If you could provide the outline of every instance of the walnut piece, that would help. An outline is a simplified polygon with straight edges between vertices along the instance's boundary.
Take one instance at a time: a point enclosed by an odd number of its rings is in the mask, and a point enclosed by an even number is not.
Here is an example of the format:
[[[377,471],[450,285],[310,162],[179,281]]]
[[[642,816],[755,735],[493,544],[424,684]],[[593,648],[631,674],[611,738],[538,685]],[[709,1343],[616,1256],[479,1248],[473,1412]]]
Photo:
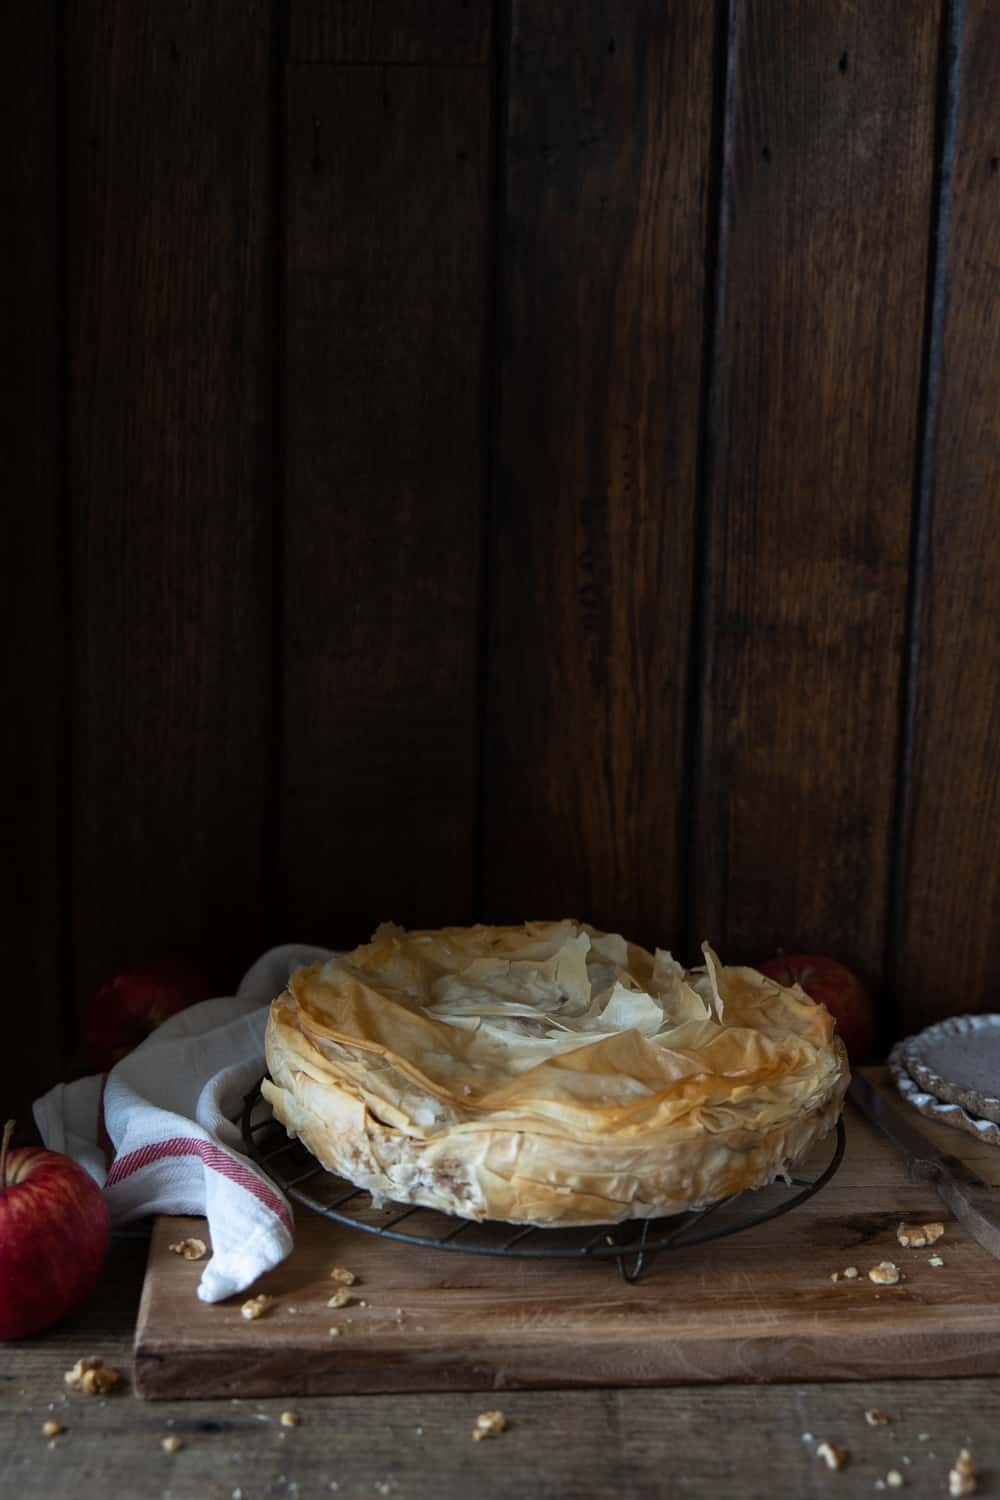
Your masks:
[[[864,1413],[865,1419],[869,1426],[879,1426],[888,1424],[890,1419],[886,1413],[878,1409],[866,1409]]]
[[[849,1456],[846,1450],[834,1443],[824,1441],[817,1446],[816,1454],[826,1465],[831,1470],[841,1470],[845,1465]]]
[[[291,1410],[286,1410],[281,1413],[280,1418],[280,1424],[285,1427],[295,1427],[299,1425],[301,1419],[297,1413]]]
[[[171,1252],[190,1261],[196,1261],[204,1258],[207,1253],[208,1247],[204,1241],[196,1237],[191,1237],[171,1244],[167,1247]]]
[[[477,1416],[473,1433],[474,1440],[478,1441],[495,1436],[506,1430],[507,1422],[505,1414],[499,1410],[491,1410],[482,1412]]]
[[[47,1438],[52,1438],[64,1431],[63,1425],[54,1419],[47,1419],[42,1426],[42,1435]]]
[[[165,1453],[176,1453],[183,1447],[182,1440],[178,1437],[172,1434],[165,1437],[161,1440],[161,1447]]]
[[[901,1246],[911,1248],[923,1248],[936,1242],[944,1233],[944,1224],[939,1221],[934,1221],[921,1225],[908,1225],[901,1221],[897,1227],[896,1236]]]
[[[273,1296],[262,1293],[246,1301],[241,1307],[241,1315],[248,1320],[255,1320],[261,1317],[275,1304],[276,1300]]]
[[[121,1373],[116,1369],[105,1365],[100,1357],[93,1356],[81,1358],[72,1369],[64,1373],[64,1382],[72,1388],[80,1390],[87,1394],[106,1394],[120,1384],[122,1380]]]
[[[890,1261],[882,1261],[868,1271],[868,1277],[873,1283],[881,1285],[895,1285],[901,1280],[901,1273],[895,1264]]]
[[[967,1449],[962,1449],[949,1472],[948,1481],[949,1495],[955,1497],[962,1497],[972,1495],[976,1489],[976,1471],[971,1455]]]
[[[357,1282],[358,1278],[354,1272],[343,1267],[333,1267],[330,1273],[332,1279],[346,1286],[352,1286]]]

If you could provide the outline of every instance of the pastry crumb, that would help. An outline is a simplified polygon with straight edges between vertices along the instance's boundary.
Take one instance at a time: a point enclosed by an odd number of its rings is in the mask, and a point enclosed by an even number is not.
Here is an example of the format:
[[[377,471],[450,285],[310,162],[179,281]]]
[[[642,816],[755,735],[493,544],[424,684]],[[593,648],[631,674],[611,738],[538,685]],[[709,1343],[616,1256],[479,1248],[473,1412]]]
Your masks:
[[[903,1476],[898,1470],[892,1469],[886,1473],[886,1483],[889,1488],[899,1488],[903,1486],[904,1482]]]
[[[838,1471],[844,1467],[849,1456],[845,1449],[834,1443],[825,1440],[816,1447],[816,1456],[822,1460],[830,1470]]]
[[[272,1295],[261,1293],[243,1303],[240,1310],[243,1317],[248,1320],[256,1320],[263,1316],[275,1304],[276,1300]]]
[[[282,1426],[286,1427],[297,1427],[300,1423],[300,1416],[295,1412],[291,1410],[287,1410],[282,1412],[279,1419]]]
[[[967,1449],[962,1449],[949,1472],[948,1481],[949,1495],[955,1497],[965,1497],[973,1494],[976,1489],[976,1471],[971,1455]]]
[[[838,1271],[834,1271],[830,1276],[830,1280],[835,1283],[839,1281],[840,1277],[840,1273]]]
[[[342,1287],[329,1298],[326,1304],[328,1308],[339,1308],[349,1304],[351,1300],[351,1295],[346,1287]]]
[[[845,1279],[856,1279],[859,1275],[859,1271],[857,1267],[852,1265],[845,1268],[842,1274]]]
[[[358,1280],[357,1275],[352,1271],[346,1268],[337,1266],[332,1269],[330,1273],[331,1278],[345,1286],[353,1286]]]
[[[122,1381],[121,1373],[117,1369],[105,1365],[101,1358],[96,1356],[82,1358],[76,1362],[73,1368],[64,1374],[64,1382],[71,1387],[92,1395],[103,1395],[117,1387]]]
[[[169,1251],[189,1261],[196,1261],[204,1258],[207,1253],[208,1247],[204,1241],[196,1237],[189,1237],[183,1240],[173,1243],[168,1246]]]
[[[924,1442],[929,1440],[931,1435],[929,1432],[922,1432],[918,1434],[918,1441]]]
[[[172,1454],[178,1452],[183,1446],[182,1440],[175,1435],[171,1434],[161,1439],[161,1447],[164,1452]]]
[[[865,1410],[864,1414],[865,1419],[869,1426],[879,1426],[888,1424],[889,1420],[889,1416],[884,1412],[878,1409],[873,1408]]]
[[[331,1337],[337,1337],[341,1336],[341,1330],[339,1326],[330,1326],[328,1329],[328,1335]]]
[[[901,1280],[901,1274],[897,1266],[892,1261],[882,1261],[868,1271],[868,1279],[877,1285],[895,1285]]]
[[[65,1430],[62,1425],[56,1419],[47,1419],[42,1426],[42,1434],[47,1438],[53,1438]]]
[[[505,1414],[499,1410],[482,1411],[477,1417],[473,1431],[473,1438],[477,1441],[496,1436],[507,1429],[507,1420]]]
[[[928,1258],[928,1263],[931,1267],[938,1268],[943,1267],[945,1263],[942,1257],[938,1254],[934,1254]]]

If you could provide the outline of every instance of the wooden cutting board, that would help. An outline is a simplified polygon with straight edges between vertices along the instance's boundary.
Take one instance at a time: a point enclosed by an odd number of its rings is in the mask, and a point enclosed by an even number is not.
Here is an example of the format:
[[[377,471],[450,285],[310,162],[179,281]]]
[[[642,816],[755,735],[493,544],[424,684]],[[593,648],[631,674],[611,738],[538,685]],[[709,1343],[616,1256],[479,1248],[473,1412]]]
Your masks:
[[[135,1340],[135,1390],[152,1398],[285,1395],[783,1380],[1000,1374],[1000,1266],[955,1224],[932,1189],[907,1183],[900,1158],[852,1107],[848,1107],[846,1158],[836,1178],[816,1196],[789,1214],[728,1239],[661,1255],[633,1286],[621,1279],[613,1262],[549,1263],[459,1255],[379,1240],[299,1210],[295,1253],[254,1287],[278,1299],[266,1316],[250,1323],[239,1312],[246,1295],[211,1307],[196,1301],[195,1290],[202,1266],[169,1253],[168,1244],[192,1233],[207,1239],[204,1220],[162,1218],[154,1230]],[[988,1181],[1000,1188],[1000,1153],[950,1129],[913,1119],[941,1149],[958,1153]],[[932,1250],[901,1249],[894,1234],[899,1219],[945,1221],[947,1233]],[[358,1273],[350,1306],[332,1312],[325,1304],[337,1287],[329,1272],[337,1264]],[[897,1286],[876,1286],[865,1273],[883,1258],[895,1261],[906,1278]],[[831,1273],[858,1266],[860,1278],[831,1282]],[[935,1252],[945,1261],[939,1269],[928,1264]],[[879,1071],[870,1074],[891,1091]]]

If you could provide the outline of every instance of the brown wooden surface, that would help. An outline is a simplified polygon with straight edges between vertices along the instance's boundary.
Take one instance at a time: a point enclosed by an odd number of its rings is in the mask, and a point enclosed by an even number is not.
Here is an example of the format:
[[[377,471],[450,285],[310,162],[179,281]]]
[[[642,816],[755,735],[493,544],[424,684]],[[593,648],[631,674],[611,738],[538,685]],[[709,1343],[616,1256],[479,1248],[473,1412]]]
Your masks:
[[[487,912],[501,921],[582,912],[646,941],[676,941],[681,910],[687,672],[693,575],[713,89],[714,4],[515,4],[510,46],[498,417],[492,543],[485,872]]]
[[[205,961],[220,982],[240,975],[260,922],[261,814],[275,708],[269,697],[271,337],[271,20],[264,0],[228,0],[211,8],[76,0],[69,13],[70,331],[73,598],[76,678],[74,851],[77,972],[81,998],[124,963],[173,951]]]
[[[279,1299],[267,1317],[248,1323],[239,1312],[242,1297],[213,1307],[198,1303],[194,1294],[202,1267],[169,1253],[168,1244],[191,1233],[205,1235],[203,1220],[161,1219],[156,1225],[136,1339],[135,1381],[140,1392],[151,1397],[318,1394],[447,1389],[492,1391],[514,1388],[670,1384],[710,1381],[1000,1374],[1000,1265],[951,1222],[937,1248],[946,1266],[928,1266],[929,1251],[903,1251],[894,1237],[898,1221],[949,1217],[932,1189],[908,1184],[899,1156],[851,1110],[846,1158],[833,1183],[792,1213],[723,1241],[662,1255],[633,1286],[621,1281],[612,1263],[570,1264],[465,1256],[370,1239],[305,1212],[298,1214],[294,1255],[254,1287]],[[943,1150],[958,1151],[984,1178],[1000,1187],[1000,1153],[940,1126],[926,1129]],[[329,1311],[330,1268],[339,1263],[360,1277],[350,1307]],[[875,1287],[865,1273],[881,1259],[896,1260],[906,1277],[895,1287]],[[830,1274],[853,1263],[863,1272],[857,1280],[831,1284]],[[829,1142],[812,1160],[829,1160]]]
[[[6,227],[0,251],[0,321],[5,330],[7,387],[0,409],[7,524],[3,549],[3,593],[7,623],[1,650],[8,773],[0,902],[10,940],[32,955],[21,1003],[5,1012],[13,1031],[6,1046],[16,1065],[4,1079],[4,1113],[23,1112],[33,1093],[59,1073],[64,1059],[65,871],[57,855],[69,801],[65,747],[68,639],[61,601],[66,579],[62,526],[65,500],[61,320],[61,146],[59,124],[61,82],[54,5],[18,4],[9,11],[0,58],[0,96],[3,110],[2,151]]]
[[[289,7],[289,49],[291,62],[352,62],[405,64],[482,64],[489,60],[492,13],[491,0],[463,0],[443,5],[440,0],[295,0]]]
[[[656,1500],[670,1492],[718,1500],[782,1500],[867,1494],[892,1466],[905,1474],[911,1500],[937,1500],[947,1492],[947,1471],[961,1444],[970,1445],[983,1472],[978,1495],[996,1496],[1000,1451],[1000,1381],[983,1379],[794,1384],[617,1390],[540,1391],[258,1400],[143,1402],[129,1394],[93,1401],[67,1392],[62,1375],[80,1355],[96,1353],[126,1369],[144,1258],[141,1241],[117,1243],[99,1292],[80,1315],[48,1333],[5,1350],[0,1370],[0,1491],[30,1500],[56,1500],[88,1489],[132,1500],[159,1494],[174,1500],[248,1500],[386,1496],[401,1500],[431,1500],[474,1492],[484,1500],[521,1495],[537,1500],[590,1500],[617,1495]],[[478,1411],[500,1406],[511,1424],[501,1439],[475,1444],[470,1435]],[[817,1441],[834,1440],[851,1450],[850,1469],[833,1476],[814,1455]],[[47,1418],[56,1417],[67,1430],[50,1451],[39,1429]],[[862,1413],[873,1406],[892,1416],[889,1426],[869,1428]],[[282,1428],[279,1414],[291,1405],[302,1419],[297,1429]],[[185,1445],[172,1457],[161,1451],[160,1440],[171,1433]]]
[[[1000,632],[1000,530],[997,526],[1000,464],[1000,99],[1000,24],[990,0],[974,0],[968,5],[957,77],[950,210],[941,293],[945,306],[939,357],[924,588],[919,626],[919,665],[911,791],[912,832],[906,860],[904,939],[899,957],[899,992],[906,996],[906,1019],[911,1026],[969,1009],[998,1008],[997,977],[1000,966],[1000,865],[996,857],[997,820],[1000,815],[1000,772],[996,650]]]
[[[911,513],[919,406],[928,220],[931,211],[939,6],[893,3],[860,9],[850,0],[819,6],[775,1],[733,10],[720,251],[720,314],[710,435],[707,657],[695,851],[698,935],[724,934],[730,956],[758,961],[776,949],[829,952],[872,977],[883,962]]]
[[[480,387],[484,311],[490,87],[485,69],[296,66],[289,71],[288,450],[283,824],[284,884],[296,931],[330,944],[363,942],[381,919],[421,926],[468,920],[474,915],[478,771],[478,698]]]

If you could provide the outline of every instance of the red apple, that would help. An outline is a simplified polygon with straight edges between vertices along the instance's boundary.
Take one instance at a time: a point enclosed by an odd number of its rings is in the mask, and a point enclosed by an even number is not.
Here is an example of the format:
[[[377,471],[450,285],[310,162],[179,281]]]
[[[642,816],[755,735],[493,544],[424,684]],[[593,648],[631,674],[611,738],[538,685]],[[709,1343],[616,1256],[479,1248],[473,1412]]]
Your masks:
[[[829,958],[817,955],[790,955],[776,957],[758,966],[761,973],[785,986],[798,983],[811,998],[823,1004],[831,1013],[846,1047],[852,1067],[869,1060],[873,1049],[873,1012],[870,996],[860,980],[845,966]]]
[[[20,1338],[44,1329],[79,1306],[92,1292],[104,1262],[110,1239],[109,1211],[101,1190],[81,1166],[65,1155],[40,1148],[8,1149],[14,1122],[8,1122],[0,1146],[0,1340]]]
[[[115,976],[111,981],[101,986],[90,1005],[85,1028],[87,1053],[90,1064],[96,1071],[105,1071],[127,1054],[170,1016],[211,995],[211,987],[206,977],[184,964],[173,961],[161,961],[132,968]]]

